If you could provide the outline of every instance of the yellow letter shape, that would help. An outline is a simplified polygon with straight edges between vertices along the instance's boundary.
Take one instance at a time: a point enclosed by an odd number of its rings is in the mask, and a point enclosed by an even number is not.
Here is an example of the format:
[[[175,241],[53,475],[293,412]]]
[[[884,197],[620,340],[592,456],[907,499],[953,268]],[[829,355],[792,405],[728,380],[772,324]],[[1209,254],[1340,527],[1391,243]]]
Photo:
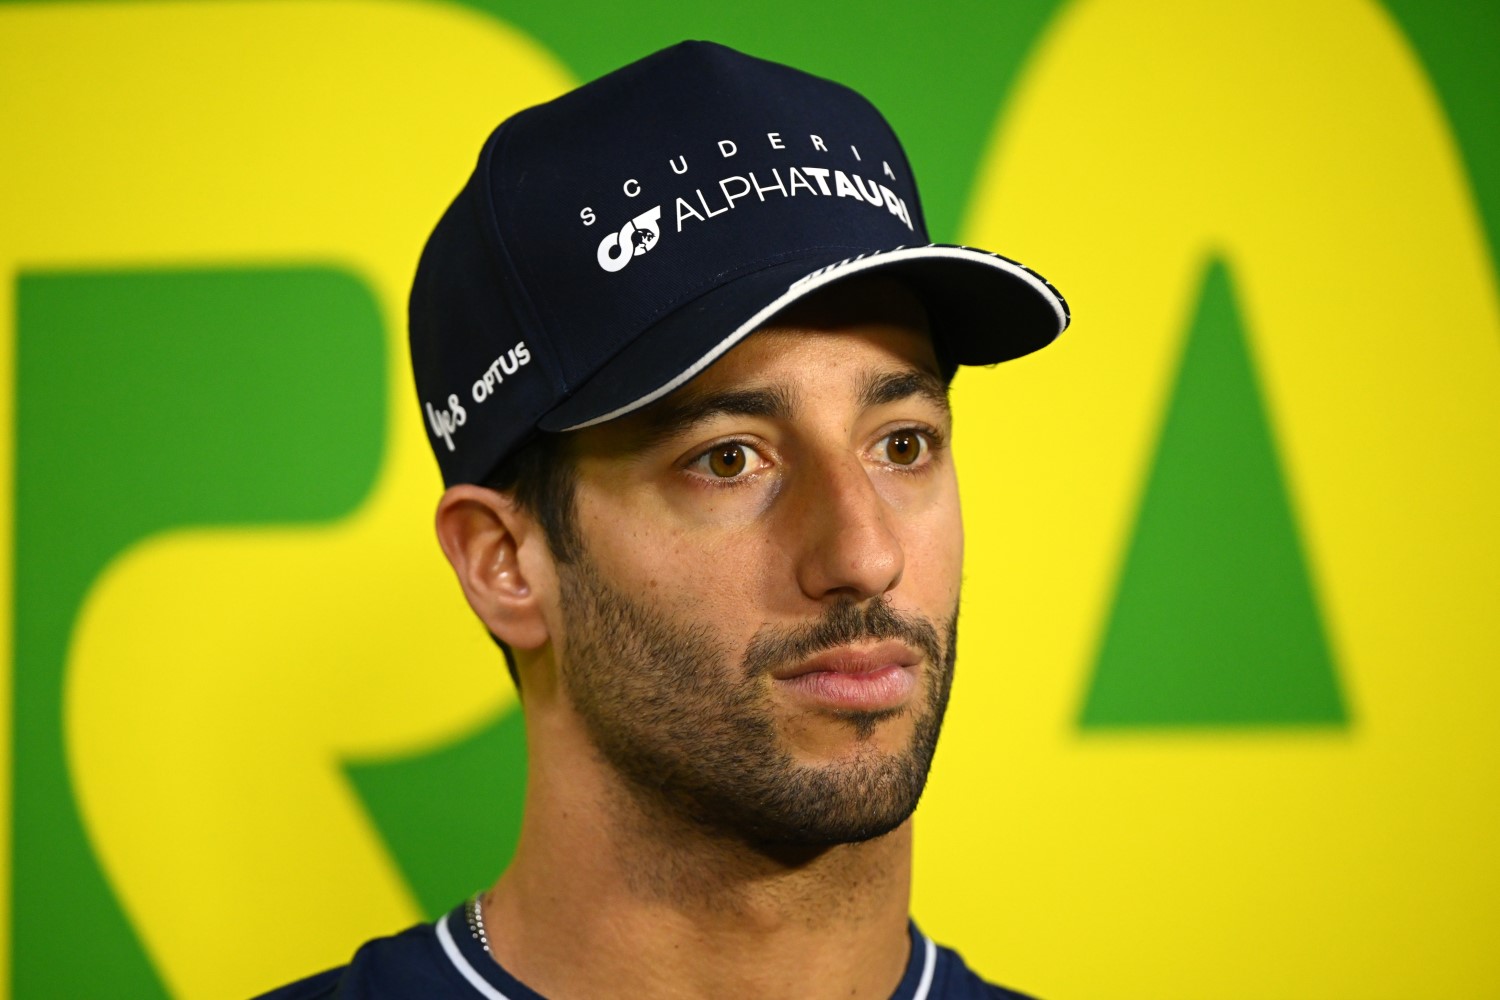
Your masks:
[[[86,829],[109,879],[171,992],[181,998],[241,996],[346,959],[357,942],[419,920],[415,903],[341,773],[340,758],[406,752],[449,741],[502,708],[512,696],[495,651],[466,610],[429,529],[439,485],[412,399],[404,339],[406,290],[424,237],[463,181],[486,134],[505,114],[566,89],[565,73],[533,43],[474,13],[438,4],[309,2],[12,6],[0,11],[0,58],[6,83],[0,121],[7,148],[0,275],[31,267],[328,263],[359,275],[378,298],[388,332],[390,436],[377,486],[358,513],[335,527],[185,531],[146,542],[123,556],[97,583],[74,634],[65,699],[68,760]],[[0,322],[11,323],[13,281],[1,280]],[[14,330],[4,337],[3,376],[11,371]]]
[[[1236,4],[1086,0],[1065,7],[1022,77],[984,171],[966,235],[1037,266],[1068,295],[1078,322],[1052,349],[998,371],[964,375],[957,400],[971,552],[958,691],[918,842],[918,915],[992,975],[1051,997],[1472,997],[1500,991],[1500,814],[1500,670],[1500,328],[1493,273],[1461,160],[1429,81],[1393,22],[1372,3]],[[1349,731],[1083,733],[1075,729],[1206,261],[1217,253],[1229,263],[1332,649],[1354,722]]]

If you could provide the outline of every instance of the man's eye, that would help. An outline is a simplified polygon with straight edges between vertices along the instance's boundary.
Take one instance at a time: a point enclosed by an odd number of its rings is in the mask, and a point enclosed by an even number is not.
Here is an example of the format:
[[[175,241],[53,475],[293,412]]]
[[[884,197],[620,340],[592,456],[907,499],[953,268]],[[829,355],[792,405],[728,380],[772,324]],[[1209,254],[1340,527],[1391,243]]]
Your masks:
[[[886,459],[893,464],[901,466],[909,466],[917,462],[928,448],[922,434],[914,430],[903,430],[891,434],[882,439],[880,451]]]
[[[697,458],[690,467],[712,478],[725,480],[737,478],[764,465],[764,461],[754,449],[744,444],[730,442],[715,446]]]
[[[722,478],[731,478],[743,472],[747,464],[747,457],[744,447],[737,445],[731,445],[716,448],[707,454],[708,469],[714,476]]]

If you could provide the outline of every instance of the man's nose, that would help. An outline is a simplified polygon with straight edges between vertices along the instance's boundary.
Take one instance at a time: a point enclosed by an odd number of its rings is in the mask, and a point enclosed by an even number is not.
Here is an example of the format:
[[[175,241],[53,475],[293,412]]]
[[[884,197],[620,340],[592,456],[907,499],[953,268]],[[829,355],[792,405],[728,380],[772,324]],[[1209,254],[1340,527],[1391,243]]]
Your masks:
[[[893,589],[900,581],[904,566],[904,553],[894,520],[896,512],[878,491],[867,467],[857,456],[846,454],[805,464],[796,487],[798,498],[792,509],[793,526],[801,545],[797,566],[798,583],[805,596],[822,602],[830,598],[861,601],[877,597]]]

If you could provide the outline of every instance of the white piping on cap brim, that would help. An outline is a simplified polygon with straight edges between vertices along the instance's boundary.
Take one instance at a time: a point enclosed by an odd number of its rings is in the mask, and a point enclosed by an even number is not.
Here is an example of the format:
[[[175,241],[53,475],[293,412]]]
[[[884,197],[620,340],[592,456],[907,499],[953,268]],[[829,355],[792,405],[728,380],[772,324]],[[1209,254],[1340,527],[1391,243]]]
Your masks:
[[[777,312],[820,287],[859,271],[889,264],[893,261],[911,259],[956,258],[967,262],[986,264],[1020,279],[1040,294],[1054,308],[1060,333],[1066,326],[1069,318],[1057,295],[1044,280],[1023,266],[1000,256],[976,249],[942,245],[929,245],[878,252],[836,263],[796,281],[787,290],[748,319],[680,374],[662,386],[632,402],[598,417],[567,427],[564,431],[573,431],[609,421],[653,403],[690,380]]]

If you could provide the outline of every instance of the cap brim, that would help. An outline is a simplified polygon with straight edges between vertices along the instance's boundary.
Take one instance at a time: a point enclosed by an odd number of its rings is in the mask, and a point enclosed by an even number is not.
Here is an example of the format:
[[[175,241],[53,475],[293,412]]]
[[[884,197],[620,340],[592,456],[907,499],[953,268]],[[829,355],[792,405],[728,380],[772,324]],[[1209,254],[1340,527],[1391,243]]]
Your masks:
[[[605,422],[646,406],[681,387],[782,310],[819,289],[859,274],[879,273],[907,280],[926,306],[939,359],[951,364],[992,364],[1020,357],[1047,345],[1065,329],[1070,319],[1066,301],[1046,280],[1014,260],[973,248],[945,244],[858,253],[857,248],[826,248],[821,253],[770,266],[725,283],[672,312],[650,327],[537,423],[542,431],[567,431]]]

